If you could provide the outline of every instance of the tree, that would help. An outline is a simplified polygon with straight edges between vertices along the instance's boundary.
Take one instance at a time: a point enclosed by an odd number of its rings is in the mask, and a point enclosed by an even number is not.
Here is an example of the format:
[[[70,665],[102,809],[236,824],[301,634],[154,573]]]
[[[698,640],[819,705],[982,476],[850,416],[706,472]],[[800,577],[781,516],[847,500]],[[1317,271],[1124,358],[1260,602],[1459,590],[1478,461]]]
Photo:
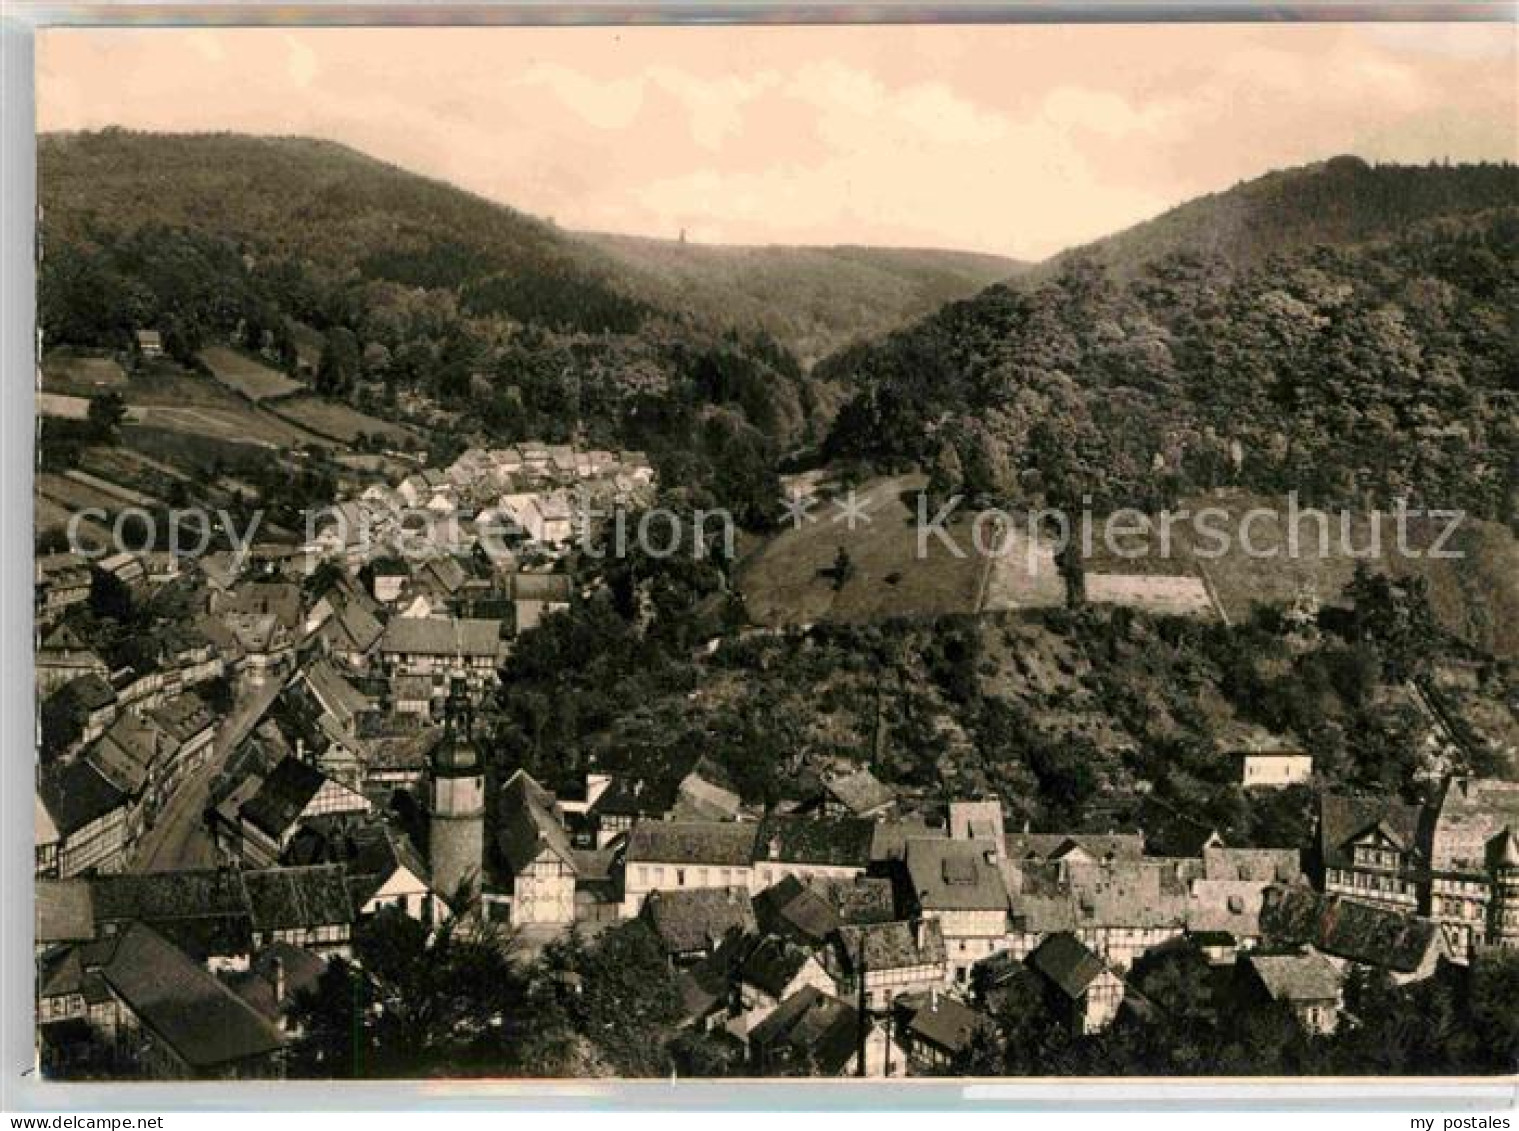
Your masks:
[[[841,591],[854,575],[855,568],[848,550],[841,544],[837,550],[831,570],[832,584],[835,591]]]
[[[358,341],[353,332],[344,326],[337,326],[330,330],[325,337],[315,377],[315,389],[323,396],[334,398],[345,397],[351,392],[359,374],[361,358]]]
[[[126,418],[127,408],[123,397],[118,392],[108,391],[93,395],[89,401],[87,412],[87,426],[93,442],[100,443],[108,443],[113,439],[119,426]]]
[[[528,983],[512,956],[510,937],[478,919],[450,918],[434,930],[394,908],[386,908],[359,927],[354,937],[357,966],[332,970],[300,1008],[305,1030],[295,1049],[294,1062],[317,1072],[382,1077],[511,1072],[520,1063]]]

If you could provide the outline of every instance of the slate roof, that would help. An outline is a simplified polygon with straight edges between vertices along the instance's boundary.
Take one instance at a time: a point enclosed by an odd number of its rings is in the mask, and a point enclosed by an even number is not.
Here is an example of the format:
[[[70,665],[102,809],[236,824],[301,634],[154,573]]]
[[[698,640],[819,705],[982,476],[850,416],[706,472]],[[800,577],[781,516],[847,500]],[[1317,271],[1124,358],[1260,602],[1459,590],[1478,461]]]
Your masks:
[[[394,617],[386,625],[380,647],[382,652],[442,656],[501,657],[505,655],[505,645],[501,637],[500,621],[427,616],[423,617]]]
[[[283,759],[265,779],[258,791],[241,806],[241,816],[273,838],[279,838],[285,833],[326,783],[327,778],[313,766],[291,755]]]
[[[1353,856],[1347,847],[1349,841],[1377,825],[1384,826],[1405,851],[1418,853],[1421,811],[1419,807],[1380,797],[1360,797],[1325,794],[1320,799],[1319,830],[1319,858],[1325,867],[1348,868],[1353,865]]]
[[[116,699],[115,692],[107,680],[95,672],[88,672],[67,682],[54,693],[54,697],[66,702],[70,705],[88,713],[110,706]]]
[[[961,841],[933,839],[914,839],[907,842],[905,863],[912,890],[921,908],[925,910],[993,910],[1008,908],[1008,894],[997,866],[986,857],[995,850],[989,842]]]
[[[1045,938],[1026,960],[1029,966],[1040,973],[1072,1000],[1079,1000],[1091,985],[1106,969],[1103,961],[1070,932],[1058,932]]]
[[[1200,861],[1189,859],[1143,858],[1115,860],[1105,863],[1008,861],[1003,870],[1009,896],[1012,921],[1023,930],[1038,933],[1106,927],[1182,927],[1187,920],[1189,883],[1200,871]]]
[[[573,595],[573,579],[567,574],[518,572],[507,578],[509,594],[514,601],[536,601],[554,603],[568,603]]]
[[[857,971],[863,949],[863,959],[867,972],[872,973],[945,963],[947,955],[940,922],[936,919],[898,921],[842,927],[838,929],[838,949],[846,969]]]
[[[762,822],[755,843],[755,859],[816,866],[856,867],[863,870],[870,864],[875,822],[865,818],[849,817],[834,818],[770,817]]]
[[[354,914],[343,867],[339,865],[313,865],[241,872],[250,920],[254,930],[282,930],[346,924],[353,922]]]
[[[113,989],[147,1028],[192,1069],[209,1070],[272,1054],[282,1047],[285,1039],[273,1025],[198,964],[148,926],[137,922],[128,927],[102,973]]]
[[[823,788],[832,798],[858,816],[872,815],[891,806],[896,800],[895,793],[875,777],[868,768],[861,767],[847,773],[823,778]]]
[[[1305,954],[1283,955],[1251,954],[1245,959],[1271,998],[1286,1003],[1316,1003],[1338,1000],[1341,984],[1339,972],[1324,956],[1312,952]]]
[[[903,995],[895,1000],[896,1007],[906,1015],[906,1029],[915,1039],[931,1045],[946,1055],[953,1056],[968,1048],[978,1031],[993,1032],[996,1024],[990,1016],[943,993],[930,992]]]
[[[805,1068],[822,1075],[839,1075],[849,1068],[855,1059],[860,1023],[859,1015],[849,1003],[808,986],[784,1001],[750,1033],[750,1044],[766,1068],[773,1072],[789,1066],[798,1069]]]
[[[819,891],[791,874],[755,895],[753,904],[759,927],[768,933],[782,933],[814,943],[822,943],[840,926],[840,918],[832,903]]]
[[[792,940],[773,935],[769,935],[760,940],[747,954],[739,968],[739,974],[743,981],[756,987],[778,1000],[808,962],[814,958],[815,951]]]
[[[92,907],[97,927],[112,925],[119,927],[135,919],[149,924],[176,946],[196,957],[246,952],[249,941],[248,898],[239,872],[229,869],[203,869],[186,871],[143,874],[111,874],[90,879]]]
[[[38,879],[35,885],[34,905],[36,930],[35,940],[38,945],[89,940],[95,937],[96,931],[90,881],[82,879],[52,880]]]
[[[695,953],[712,947],[733,932],[746,933],[755,931],[756,924],[751,903],[746,892],[738,888],[709,888],[651,892],[645,899],[642,914],[659,938],[667,954],[676,955]]]
[[[628,862],[730,866],[747,866],[752,862],[758,826],[752,823],[718,822],[640,821],[630,830],[626,858]]]
[[[1260,916],[1266,882],[1251,880],[1203,880],[1194,881],[1189,897],[1186,927],[1189,933],[1227,932],[1237,939],[1258,937],[1261,933]]]
[[[1416,972],[1434,948],[1442,945],[1443,929],[1431,919],[1336,896],[1324,896],[1307,888],[1273,885],[1265,889],[1260,919],[1263,937],[1271,943],[1299,946],[1308,944],[1334,957],[1404,973]]]
[[[318,637],[336,650],[347,652],[367,653],[381,637],[385,627],[372,613],[356,602],[340,601],[318,630]]]
[[[128,797],[85,760],[80,760],[42,775],[38,787],[38,794],[57,831],[64,837],[71,835],[125,804]]]
[[[526,869],[547,847],[572,871],[576,865],[575,854],[558,814],[557,803],[553,795],[524,771],[518,769],[501,790],[498,806],[497,846],[503,860],[514,875]]]

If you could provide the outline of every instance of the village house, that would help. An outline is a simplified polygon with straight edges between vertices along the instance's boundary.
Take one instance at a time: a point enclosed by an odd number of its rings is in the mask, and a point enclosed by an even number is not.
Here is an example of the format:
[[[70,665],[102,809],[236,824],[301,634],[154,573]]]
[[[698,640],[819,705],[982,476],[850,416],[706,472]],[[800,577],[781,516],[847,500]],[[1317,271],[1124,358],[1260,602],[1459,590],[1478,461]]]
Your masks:
[[[751,945],[735,971],[740,1014],[739,1027],[746,1031],[751,1030],[771,1014],[784,1001],[808,986],[829,995],[837,992],[835,981],[824,965],[818,951],[778,936],[765,936]]]
[[[675,800],[668,815],[670,819],[682,821],[735,821],[751,815],[747,813],[737,790],[733,787],[728,774],[706,757],[701,756],[677,785]]]
[[[1011,908],[1007,946],[1017,956],[1027,955],[1046,937],[1057,932],[1070,932],[1113,967],[1126,969],[1148,951],[1182,935],[1187,929],[1190,882],[1202,872],[1202,862],[1198,859],[1121,856],[1111,849],[1095,860],[1087,849],[1057,851],[1055,859],[1010,861],[1003,870]]]
[[[1246,751],[1239,755],[1241,767],[1241,784],[1246,788],[1277,788],[1304,783],[1311,778],[1313,771],[1313,760],[1310,754],[1288,751]]]
[[[109,679],[110,671],[105,661],[87,645],[73,628],[65,624],[57,627],[43,637],[35,651],[34,662],[38,695],[45,696],[73,680],[82,676],[93,674],[103,679]]]
[[[575,920],[576,858],[553,795],[520,768],[507,780],[499,795],[495,848],[502,867],[500,887],[510,896],[510,920],[515,926],[546,925],[566,927]]]
[[[51,740],[57,745],[49,752],[56,755],[67,755],[97,739],[114,722],[118,707],[115,691],[103,676],[92,673],[75,678],[59,688],[43,704],[40,712],[45,746]]]
[[[250,867],[270,867],[281,859],[304,821],[314,817],[337,813],[367,813],[373,808],[366,798],[322,773],[311,765],[292,756],[284,758],[239,806],[237,812],[238,856]]]
[[[1265,889],[1260,917],[1263,944],[1276,948],[1313,948],[1341,968],[1352,964],[1384,971],[1395,985],[1423,980],[1433,975],[1441,962],[1453,957],[1446,933],[1435,921],[1409,912],[1361,902],[1344,896],[1326,896],[1306,888],[1273,885]]]
[[[188,955],[148,925],[132,922],[118,937],[84,945],[73,956],[61,956],[40,988],[39,1012],[51,1015],[58,996],[76,997],[85,1013],[91,1043],[104,1047],[120,1061],[156,1079],[254,1079],[282,1077],[285,1036],[275,1026]]]
[[[569,609],[573,593],[572,579],[566,574],[555,574],[516,572],[507,577],[507,591],[513,603],[516,632],[521,633],[537,627],[544,617],[554,612]]]
[[[90,764],[80,760],[40,775],[35,810],[38,825],[36,866],[38,876],[68,877],[120,871],[132,842],[128,835],[129,797]]]
[[[1317,836],[1323,891],[1348,896],[1361,901],[1412,911],[1420,906],[1417,876],[1426,866],[1427,858],[1419,843],[1420,808],[1380,798],[1341,797],[1327,793],[1321,797]]]
[[[355,917],[361,921],[386,909],[395,909],[423,923],[434,923],[438,906],[429,882],[428,870],[407,835],[378,815],[346,813],[312,818],[305,823],[286,853],[291,865],[342,864]]]
[[[72,552],[37,556],[34,566],[34,613],[37,624],[44,626],[50,625],[67,610],[87,602],[91,591],[91,579],[89,565]]]
[[[688,889],[752,889],[753,863],[758,827],[755,823],[662,821],[642,820],[629,831],[624,860],[624,917],[636,917],[646,896],[653,891],[673,892]]]
[[[935,918],[839,926],[834,937],[833,955],[840,991],[852,1000],[859,1000],[862,976],[865,1002],[868,1009],[879,1012],[887,1009],[898,995],[938,990],[951,982],[951,973],[940,921]]]
[[[258,950],[279,942],[304,947],[327,957],[351,957],[351,936],[355,915],[349,894],[346,871],[342,865],[317,865],[250,870],[241,873],[253,949]]]
[[[790,875],[803,879],[849,879],[863,875],[870,864],[874,832],[873,821],[857,818],[768,817],[761,825],[756,838],[752,882],[756,889],[767,887]]]
[[[1098,1032],[1106,1028],[1116,1017],[1124,999],[1125,985],[1116,973],[1074,935],[1068,932],[1058,932],[1047,937],[1025,960],[1027,967],[1041,977],[1051,1007],[1073,1033],[1080,1035]]]
[[[378,619],[358,602],[339,600],[315,630],[315,636],[324,652],[342,663],[351,670],[363,670],[367,665],[370,656],[383,634],[384,627]]]
[[[721,942],[731,934],[746,934],[754,932],[757,926],[747,889],[739,887],[715,888],[710,887],[684,890],[657,890],[649,893],[643,901],[639,916],[652,929],[667,957],[673,964],[689,964],[711,954]]]
[[[896,1035],[914,1071],[926,1074],[938,1074],[950,1068],[971,1048],[978,1035],[990,1037],[996,1033],[995,1023],[990,1016],[936,989],[901,995],[893,1004]]]
[[[829,1077],[855,1076],[884,1077],[888,1056],[885,1032],[867,1017],[863,1019],[851,1004],[808,985],[785,1000],[750,1033],[748,1043],[754,1071],[763,1075],[800,1074]],[[859,1055],[862,1043],[865,1050],[864,1072],[860,1072]]]
[[[852,817],[877,820],[887,817],[894,811],[897,801],[895,793],[876,778],[868,768],[861,767],[845,773],[825,776],[822,781],[823,793],[822,813],[826,817]]]
[[[1311,952],[1295,954],[1256,954],[1240,959],[1240,967],[1247,992],[1254,991],[1260,998],[1286,1007],[1307,1032],[1317,1035],[1329,1035],[1337,1027],[1342,1001],[1342,975],[1322,954]]]
[[[261,1016],[288,1038],[301,1035],[294,1019],[304,997],[316,991],[322,976],[331,965],[323,957],[301,947],[277,942],[254,955],[246,970],[225,970],[218,973],[222,982]]]
[[[433,700],[445,699],[453,680],[461,679],[472,694],[481,694],[495,682],[498,670],[507,655],[507,643],[501,636],[502,625],[499,621],[442,617],[407,618],[398,616],[387,624],[379,645],[381,661],[388,676],[427,676],[433,681]]]
[[[1501,858],[1506,838],[1519,832],[1519,782],[1455,777],[1446,780],[1435,804],[1428,857],[1431,876],[1427,910],[1429,915],[1444,926],[1455,953],[1464,956],[1481,944],[1516,945],[1514,932],[1500,929],[1506,915],[1514,914],[1513,900],[1501,907],[1495,896],[1501,869],[1505,867]]]
[[[1008,893],[996,862],[999,850],[995,842],[926,838],[907,841],[905,869],[915,916],[938,919],[956,982],[964,982],[973,964],[1003,946],[1008,932]]]
[[[393,556],[382,556],[371,561],[365,566],[364,573],[374,599],[384,605],[392,605],[399,601],[409,582],[411,575],[410,567],[404,559]]]

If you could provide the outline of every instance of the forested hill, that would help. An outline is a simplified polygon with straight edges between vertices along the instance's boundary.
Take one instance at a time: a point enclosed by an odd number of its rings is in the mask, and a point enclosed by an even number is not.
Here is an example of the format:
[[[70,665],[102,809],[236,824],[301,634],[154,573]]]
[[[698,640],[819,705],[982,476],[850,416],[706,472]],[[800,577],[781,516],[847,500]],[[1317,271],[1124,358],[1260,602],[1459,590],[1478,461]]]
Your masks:
[[[1218,258],[1235,267],[1252,266],[1272,254],[1317,245],[1345,246],[1392,237],[1422,220],[1475,213],[1519,202],[1519,167],[1509,163],[1450,166],[1371,165],[1352,155],[1296,168],[1273,172],[1222,191],[1193,199],[1149,221],[1056,256],[1030,269],[1030,281],[1047,282],[1074,256],[1096,260],[1119,278],[1131,277],[1149,263],[1177,252]]]
[[[722,246],[604,234],[585,234],[580,238],[618,262],[642,292],[683,309],[699,311],[705,318],[761,326],[808,362],[851,342],[876,337],[928,314],[948,302],[972,296],[985,286],[1010,279],[1028,267],[1019,261],[991,255],[930,249],[860,247]]]
[[[1408,226],[1398,238],[1356,248],[1316,248],[1275,255],[1246,270],[1187,254],[1164,255],[1131,278],[1114,278],[1099,262],[1075,257],[1052,280],[1029,288],[994,287],[873,345],[845,351],[817,366],[816,376],[860,390],[839,414],[826,444],[830,456],[886,469],[922,464],[950,486],[1007,498],[1068,503],[1090,493],[1097,505],[1160,504],[1192,490],[1231,485],[1276,493],[1294,489],[1317,501],[1359,506],[1407,495],[1415,505],[1462,508],[1478,516],[1513,522],[1519,447],[1515,392],[1519,366],[1519,208],[1511,207]],[[1429,173],[1457,181],[1490,174],[1458,169]]]
[[[762,329],[806,361],[858,339],[886,332],[1017,272],[1021,264],[996,257],[927,250],[697,247],[662,241],[575,235],[539,219],[326,141],[231,134],[171,135],[108,130],[99,133],[45,136],[39,140],[39,175],[46,236],[71,243],[124,236],[150,226],[185,229],[226,242],[258,257],[304,262],[326,277],[449,291],[463,313],[589,332],[632,332],[653,313],[688,315],[709,328]]]

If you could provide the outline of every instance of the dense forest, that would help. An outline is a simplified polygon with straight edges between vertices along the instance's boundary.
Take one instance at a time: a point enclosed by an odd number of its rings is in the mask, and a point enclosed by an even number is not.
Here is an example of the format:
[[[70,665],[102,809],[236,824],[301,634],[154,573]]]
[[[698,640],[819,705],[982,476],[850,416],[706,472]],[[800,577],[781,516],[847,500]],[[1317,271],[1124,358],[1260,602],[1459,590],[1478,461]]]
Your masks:
[[[1519,213],[1510,208],[1420,224],[1390,240],[1357,248],[1320,248],[1277,255],[1238,272],[1222,261],[1182,253],[1165,255],[1127,281],[1116,281],[1096,259],[1072,258],[1052,281],[1030,290],[993,287],[879,343],[843,352],[820,366],[820,374],[861,388],[840,413],[826,441],[828,455],[878,468],[933,467],[947,488],[1014,502],[1076,505],[1088,494],[1096,507],[1169,505],[1187,491],[1234,485],[1277,494],[1293,490],[1318,505],[1385,506],[1401,496],[1418,508],[1460,508],[1475,516],[1513,523],[1519,472],[1519,325]]]

